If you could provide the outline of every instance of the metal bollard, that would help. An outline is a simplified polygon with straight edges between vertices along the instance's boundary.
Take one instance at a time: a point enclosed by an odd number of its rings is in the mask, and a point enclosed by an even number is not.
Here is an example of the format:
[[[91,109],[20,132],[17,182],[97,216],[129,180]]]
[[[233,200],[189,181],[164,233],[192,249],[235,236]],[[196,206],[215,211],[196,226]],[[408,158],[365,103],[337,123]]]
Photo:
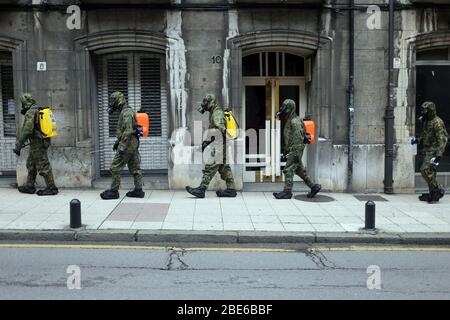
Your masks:
[[[70,203],[70,227],[73,228],[79,228],[82,226],[81,223],[81,204],[79,200],[77,199],[72,199]]]
[[[374,230],[375,228],[375,203],[372,201],[367,201],[365,205],[365,229],[368,230]]]

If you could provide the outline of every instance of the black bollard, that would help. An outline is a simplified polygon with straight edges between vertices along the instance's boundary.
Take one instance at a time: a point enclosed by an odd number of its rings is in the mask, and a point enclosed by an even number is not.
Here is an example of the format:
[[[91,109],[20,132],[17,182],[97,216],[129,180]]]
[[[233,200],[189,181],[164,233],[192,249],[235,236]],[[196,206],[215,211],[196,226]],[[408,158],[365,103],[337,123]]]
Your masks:
[[[73,228],[80,228],[81,226],[81,204],[79,200],[77,199],[73,199],[70,203],[70,227]]]
[[[375,228],[375,203],[372,201],[367,201],[365,205],[365,229],[368,230],[374,230]]]

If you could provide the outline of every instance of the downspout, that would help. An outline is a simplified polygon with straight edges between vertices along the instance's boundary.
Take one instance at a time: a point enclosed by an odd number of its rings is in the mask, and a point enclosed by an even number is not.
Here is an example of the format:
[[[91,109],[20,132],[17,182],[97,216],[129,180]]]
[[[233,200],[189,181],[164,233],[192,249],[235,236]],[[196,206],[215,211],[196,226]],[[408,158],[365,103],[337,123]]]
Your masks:
[[[349,72],[348,95],[348,162],[347,185],[347,192],[353,192],[353,141],[354,125],[354,0],[349,0],[349,63]]]
[[[394,8],[395,0],[389,0],[389,51],[388,56],[389,64],[388,87],[388,104],[385,111],[385,161],[384,184],[384,192],[387,194],[393,194],[393,170],[394,124],[394,108],[393,104],[394,100],[393,65],[394,53]]]

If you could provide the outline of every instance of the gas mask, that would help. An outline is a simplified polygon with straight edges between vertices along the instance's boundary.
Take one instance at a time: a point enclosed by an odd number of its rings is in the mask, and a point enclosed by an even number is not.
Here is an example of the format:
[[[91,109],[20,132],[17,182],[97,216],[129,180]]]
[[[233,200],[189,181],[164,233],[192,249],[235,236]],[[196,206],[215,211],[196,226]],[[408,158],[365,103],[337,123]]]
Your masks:
[[[25,93],[20,96],[21,105],[21,109],[20,113],[24,116],[31,107],[36,105],[36,102],[32,95],[29,93]]]
[[[276,114],[276,118],[278,119],[283,118],[286,116],[286,106],[284,103],[282,106]]]
[[[204,112],[208,110],[208,102],[206,98],[204,98],[201,104],[197,109],[197,111],[201,113],[201,114],[206,113]]]
[[[114,100],[112,103],[111,101],[108,105],[107,110],[108,114],[113,114],[116,109],[117,109],[115,105],[115,104]]]
[[[23,115],[25,115],[28,110],[24,104],[23,103],[21,109],[20,113]]]
[[[421,108],[420,114],[418,118],[420,122],[421,120],[422,122],[427,120],[427,110],[425,108]]]
[[[121,92],[117,91],[115,91],[110,95],[109,102],[107,110],[108,114],[112,114],[116,111],[117,111],[121,112],[122,108],[126,106],[126,101],[125,97]]]
[[[116,98],[112,97],[110,97],[109,102],[107,109],[108,114],[112,114],[117,110],[119,109],[118,102],[118,100]]]

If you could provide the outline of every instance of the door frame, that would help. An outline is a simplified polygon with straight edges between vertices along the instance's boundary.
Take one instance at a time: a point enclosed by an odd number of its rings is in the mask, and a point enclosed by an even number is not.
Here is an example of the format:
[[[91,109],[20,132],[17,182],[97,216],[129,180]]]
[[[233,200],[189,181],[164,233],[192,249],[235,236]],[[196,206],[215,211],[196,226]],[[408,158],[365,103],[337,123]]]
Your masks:
[[[246,86],[266,86],[266,80],[279,80],[278,86],[288,85],[299,86],[299,114],[302,118],[307,110],[307,101],[305,83],[305,77],[294,77],[272,76],[267,76],[257,77],[253,76],[251,77],[242,77],[242,111],[242,119],[244,133],[246,130],[246,105],[245,101],[246,95]],[[243,151],[243,157],[244,171],[243,182],[247,184],[246,177],[246,170],[247,166],[246,162],[247,158],[246,149],[247,140],[244,138]],[[276,169],[277,163],[271,163],[272,171],[271,169],[272,182],[275,182],[274,173],[282,167],[286,162],[279,162],[279,168]],[[306,166],[307,164],[307,153],[305,148],[303,156],[303,160]],[[279,149],[281,145],[275,145],[275,148],[271,147],[271,158],[273,158],[273,149]],[[272,119],[274,118],[274,105],[272,102]],[[271,129],[274,129],[274,121],[271,119]],[[294,177],[294,181],[300,181],[298,177]],[[281,171],[279,176],[283,177]],[[271,145],[275,142],[273,142],[271,138]],[[272,97],[274,96],[274,92],[272,92]]]

